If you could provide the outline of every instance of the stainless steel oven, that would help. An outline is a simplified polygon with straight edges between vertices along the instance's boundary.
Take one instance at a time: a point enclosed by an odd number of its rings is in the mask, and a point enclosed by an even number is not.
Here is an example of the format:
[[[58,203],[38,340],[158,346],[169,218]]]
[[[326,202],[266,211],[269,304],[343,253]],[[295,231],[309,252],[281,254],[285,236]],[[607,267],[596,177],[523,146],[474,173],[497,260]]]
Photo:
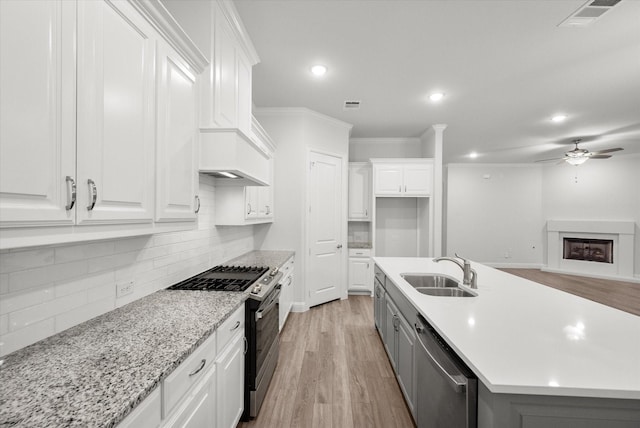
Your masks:
[[[267,267],[243,266],[217,266],[168,288],[174,290],[225,291],[248,292],[248,298],[245,304],[245,337],[247,341],[247,351],[245,358],[244,410],[242,419],[247,420],[257,415],[276,367],[279,353],[279,299],[280,293],[279,282],[283,274],[276,269],[271,270]]]
[[[279,352],[279,303],[280,291],[279,287],[274,287],[261,301],[253,299],[247,300],[246,315],[248,350],[245,360],[245,410],[243,414],[243,420],[247,420],[257,415],[265,396],[277,364]]]

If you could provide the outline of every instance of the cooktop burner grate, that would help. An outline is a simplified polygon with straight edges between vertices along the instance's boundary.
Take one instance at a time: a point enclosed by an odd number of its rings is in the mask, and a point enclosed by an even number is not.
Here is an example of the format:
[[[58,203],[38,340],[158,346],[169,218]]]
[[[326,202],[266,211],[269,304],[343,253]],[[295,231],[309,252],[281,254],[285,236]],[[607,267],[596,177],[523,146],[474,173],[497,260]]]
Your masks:
[[[191,290],[214,291],[243,291],[247,289],[270,269],[266,267],[224,266],[216,266],[216,267],[169,287],[170,290]]]

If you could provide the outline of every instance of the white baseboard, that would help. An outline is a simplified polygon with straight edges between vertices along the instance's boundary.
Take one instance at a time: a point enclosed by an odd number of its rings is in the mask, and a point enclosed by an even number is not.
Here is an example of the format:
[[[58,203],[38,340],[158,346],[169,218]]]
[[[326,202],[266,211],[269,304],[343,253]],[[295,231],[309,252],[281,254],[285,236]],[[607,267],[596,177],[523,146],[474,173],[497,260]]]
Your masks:
[[[309,306],[304,302],[293,302],[292,309],[291,307],[291,312],[302,313],[300,312],[305,312],[309,310]]]
[[[569,271],[552,268],[542,267],[541,270],[547,272],[578,276],[594,278],[611,280],[629,282],[640,283],[640,277],[636,276],[632,277],[628,277],[608,275],[592,274],[593,273],[577,272]]]

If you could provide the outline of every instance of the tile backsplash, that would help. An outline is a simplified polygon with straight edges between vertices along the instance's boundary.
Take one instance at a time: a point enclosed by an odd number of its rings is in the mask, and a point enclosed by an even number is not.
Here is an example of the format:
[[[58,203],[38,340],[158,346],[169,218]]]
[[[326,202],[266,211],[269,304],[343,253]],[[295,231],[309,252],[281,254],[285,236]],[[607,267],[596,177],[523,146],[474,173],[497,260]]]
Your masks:
[[[199,193],[201,204],[197,227],[193,230],[119,239],[1,251],[0,256],[0,357],[166,287],[210,267],[254,249],[254,231],[252,226],[232,227],[214,227],[214,178],[201,175]],[[133,281],[133,293],[120,297],[116,297],[116,284]]]

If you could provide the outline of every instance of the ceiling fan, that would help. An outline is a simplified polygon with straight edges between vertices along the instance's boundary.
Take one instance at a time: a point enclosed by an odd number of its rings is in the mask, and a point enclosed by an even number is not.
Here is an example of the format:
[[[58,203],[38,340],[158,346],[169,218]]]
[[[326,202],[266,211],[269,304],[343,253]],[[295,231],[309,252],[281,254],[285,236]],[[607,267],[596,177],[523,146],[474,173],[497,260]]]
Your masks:
[[[542,162],[558,160],[563,161],[576,166],[582,164],[590,159],[604,159],[612,157],[606,153],[610,153],[623,150],[623,148],[613,148],[592,152],[588,150],[579,148],[578,145],[582,140],[580,139],[576,139],[571,142],[575,145],[575,149],[565,152],[565,156],[561,158],[555,158],[539,160],[535,162]]]

